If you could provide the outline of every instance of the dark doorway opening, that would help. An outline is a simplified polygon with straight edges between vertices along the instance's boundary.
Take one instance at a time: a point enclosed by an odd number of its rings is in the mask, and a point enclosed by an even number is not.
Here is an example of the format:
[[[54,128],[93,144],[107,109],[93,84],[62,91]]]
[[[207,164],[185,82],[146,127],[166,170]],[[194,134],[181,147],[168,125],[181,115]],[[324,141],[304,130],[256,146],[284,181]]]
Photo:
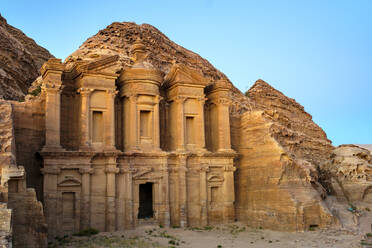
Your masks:
[[[146,183],[144,184],[140,184],[139,187],[139,206],[138,217],[139,219],[152,218],[153,216],[153,183]]]

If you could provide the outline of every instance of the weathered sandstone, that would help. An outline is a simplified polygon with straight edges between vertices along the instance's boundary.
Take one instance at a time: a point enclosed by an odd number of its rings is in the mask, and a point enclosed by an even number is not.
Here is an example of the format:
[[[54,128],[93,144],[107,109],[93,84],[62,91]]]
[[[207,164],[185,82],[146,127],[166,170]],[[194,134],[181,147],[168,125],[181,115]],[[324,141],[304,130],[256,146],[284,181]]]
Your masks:
[[[34,40],[28,37],[20,30],[8,24],[6,20],[0,15],[0,99],[5,99],[22,100],[27,93],[30,85],[39,75],[39,70],[44,62],[53,56],[44,48],[37,45]]]
[[[326,196],[326,192],[318,180],[317,165],[323,160],[328,158],[332,147],[324,132],[313,122],[310,115],[304,111],[303,107],[293,100],[285,96],[262,80],[258,80],[246,94],[251,104],[251,108],[241,115],[239,152],[240,158],[237,168],[236,181],[237,201],[236,205],[238,218],[252,225],[281,230],[305,230],[312,226],[324,227],[333,225],[337,222],[328,209],[323,200]]]
[[[16,165],[16,146],[14,131],[14,117],[13,106],[8,102],[0,100],[0,157],[1,179],[1,209],[0,214],[1,232],[6,232],[1,234],[0,244],[2,242],[7,246],[11,239],[14,247],[46,247],[47,242],[46,235],[47,231],[41,203],[37,199],[34,189],[26,188],[25,173],[23,167]],[[8,238],[12,234],[12,239]]]
[[[372,160],[370,151],[355,145],[341,145],[333,150],[331,158],[329,161],[321,166],[321,171],[330,186],[332,191],[331,193],[337,196],[340,201],[345,201],[352,204],[360,201],[372,204]]]

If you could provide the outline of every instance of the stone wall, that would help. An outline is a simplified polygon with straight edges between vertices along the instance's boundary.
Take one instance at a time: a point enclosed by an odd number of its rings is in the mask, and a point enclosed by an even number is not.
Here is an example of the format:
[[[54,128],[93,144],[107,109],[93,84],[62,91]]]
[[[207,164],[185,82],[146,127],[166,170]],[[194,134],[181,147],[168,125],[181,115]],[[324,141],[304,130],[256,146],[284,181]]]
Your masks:
[[[12,210],[8,209],[6,203],[0,203],[0,247],[3,248],[11,248],[12,246],[12,237],[11,222]]]
[[[15,152],[16,154],[14,124],[14,110],[12,106],[9,102],[0,101],[0,128],[1,132],[0,139],[1,191],[1,201],[3,202],[0,209],[0,221],[1,233],[0,244],[5,247],[10,246],[11,240],[8,236],[12,235],[13,247],[47,247],[46,235],[47,231],[43,214],[43,209],[41,203],[37,201],[35,190],[26,188],[25,175],[23,167],[16,165]],[[12,228],[13,232],[9,232]]]
[[[16,149],[17,165],[24,166],[26,173],[26,177],[27,187],[33,188],[35,189],[38,200],[42,201],[43,193],[42,195],[43,182],[40,169],[43,165],[41,156],[38,154],[45,142],[45,114],[43,97],[37,98],[39,99],[23,102],[18,102],[12,101],[11,103],[13,107],[14,117],[14,132],[16,143]]]

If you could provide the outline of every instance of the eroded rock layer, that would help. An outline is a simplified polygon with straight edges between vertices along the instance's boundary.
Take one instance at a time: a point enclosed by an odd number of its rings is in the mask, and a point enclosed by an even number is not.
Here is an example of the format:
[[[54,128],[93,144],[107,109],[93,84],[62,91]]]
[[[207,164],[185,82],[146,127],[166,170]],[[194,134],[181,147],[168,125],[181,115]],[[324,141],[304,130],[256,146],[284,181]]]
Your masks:
[[[46,49],[39,46],[35,43],[35,41],[28,37],[21,31],[8,24],[6,20],[0,15],[0,99],[8,99],[19,100],[23,99],[28,90],[28,89],[31,84],[39,75],[39,70],[44,62],[53,57]]]
[[[339,200],[351,203],[362,201],[368,203],[372,203],[372,159],[370,151],[355,145],[341,145],[333,150],[331,159],[321,167],[321,171],[326,178],[325,179],[331,187],[332,193],[337,196]]]

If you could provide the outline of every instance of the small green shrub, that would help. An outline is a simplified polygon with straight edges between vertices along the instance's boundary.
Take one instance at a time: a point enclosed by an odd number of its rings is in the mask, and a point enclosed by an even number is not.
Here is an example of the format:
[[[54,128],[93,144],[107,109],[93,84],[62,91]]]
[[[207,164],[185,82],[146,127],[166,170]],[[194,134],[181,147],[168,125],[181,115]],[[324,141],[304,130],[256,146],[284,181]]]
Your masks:
[[[38,96],[41,92],[41,85],[38,85],[36,89],[35,89],[31,92],[29,93],[34,96]]]
[[[86,236],[91,237],[89,236],[95,235],[99,233],[99,231],[93,228],[88,228],[86,229],[79,231],[81,232],[75,233],[74,232],[73,236]]]

